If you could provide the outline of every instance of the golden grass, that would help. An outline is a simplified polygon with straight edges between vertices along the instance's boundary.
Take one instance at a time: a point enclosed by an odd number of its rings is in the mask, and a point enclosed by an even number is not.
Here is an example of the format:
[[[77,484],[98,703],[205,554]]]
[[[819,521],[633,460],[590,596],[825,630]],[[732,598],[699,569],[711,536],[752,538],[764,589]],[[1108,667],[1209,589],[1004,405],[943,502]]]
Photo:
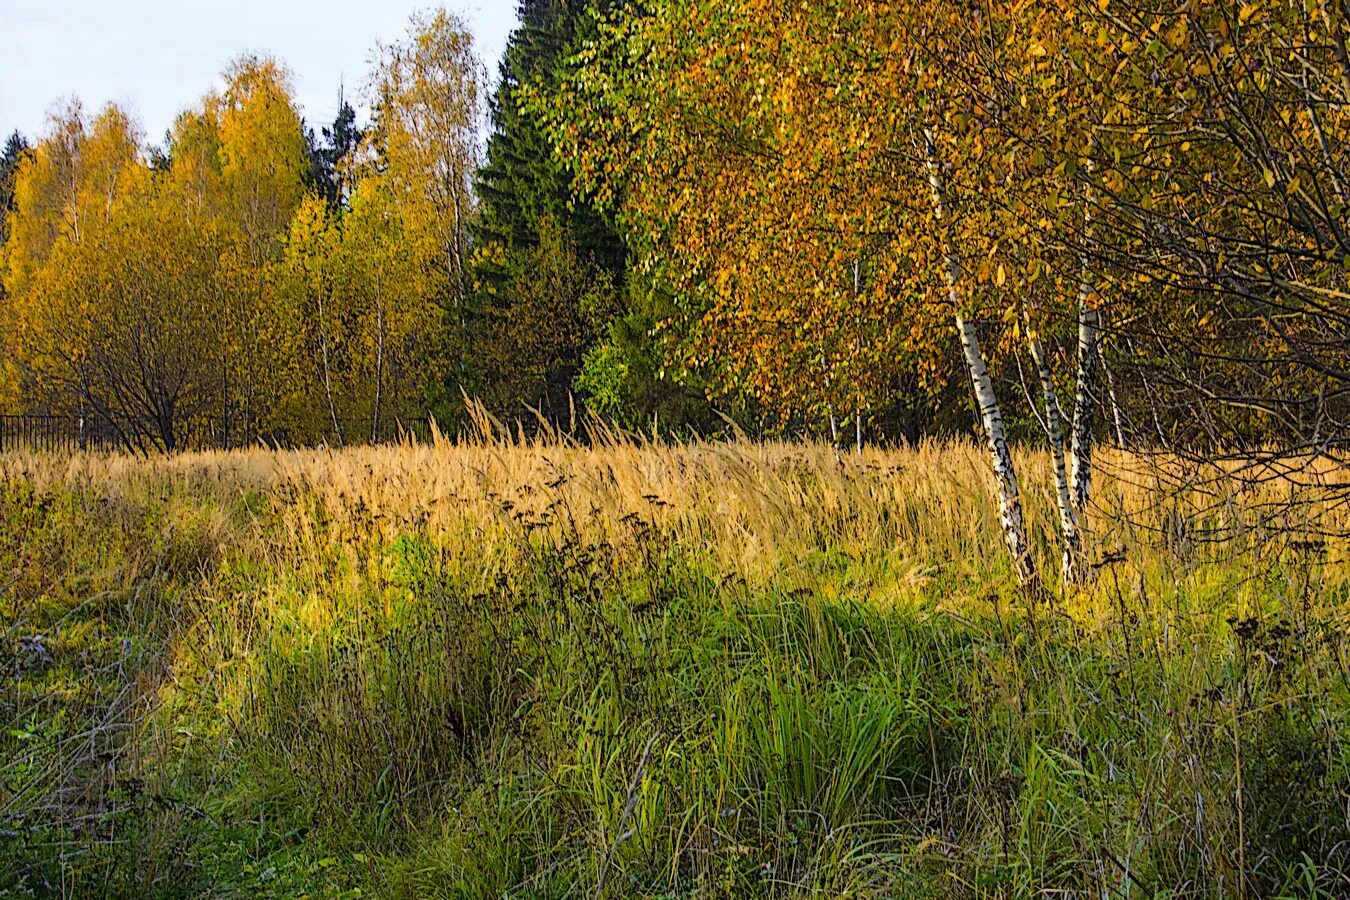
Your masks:
[[[11,567],[10,634],[35,634],[70,651],[43,665],[47,684],[16,695],[12,733],[79,720],[88,731],[40,742],[0,742],[0,772],[22,786],[0,808],[40,819],[51,797],[80,791],[114,807],[122,770],[205,809],[207,818],[142,812],[135,839],[171,841],[149,855],[90,862],[84,872],[141,886],[160,876],[194,884],[174,840],[219,853],[236,817],[255,820],[256,872],[301,852],[293,884],[312,887],[332,852],[350,880],[396,894],[464,896],[552,891],[663,896],[659,883],[789,896],[838,891],[888,897],[905,885],[982,897],[981,877],[1015,895],[1053,884],[1076,890],[1137,890],[1151,879],[1193,879],[1188,896],[1223,896],[1248,869],[1262,885],[1341,885],[1343,859],[1258,858],[1263,847],[1329,847],[1340,776],[1350,617],[1350,514],[1336,496],[1274,479],[1256,488],[1201,476],[1183,464],[1103,451],[1086,545],[1099,577],[1070,592],[1054,586],[1055,524],[1048,454],[1017,452],[1034,552],[1053,583],[1049,604],[1022,597],[1012,581],[981,449],[962,442],[836,456],[832,447],[776,443],[650,443],[606,434],[594,445],[506,438],[375,448],[190,453],[172,457],[0,455],[0,556]],[[124,764],[91,776],[106,723],[137,709]],[[1292,799],[1318,834],[1307,841],[1241,833],[1243,824],[1280,822]],[[298,843],[276,819],[330,823]],[[93,853],[78,826],[55,847]],[[618,842],[623,809],[632,806],[637,839]],[[11,649],[16,666],[39,666],[21,643]],[[1115,862],[1137,856],[1138,883]],[[66,772],[52,784],[18,772]],[[1233,802],[1244,773],[1254,797]]]
[[[198,496],[258,493],[284,509],[293,540],[314,540],[318,515],[328,541],[349,534],[388,542],[411,528],[438,536],[444,553],[473,553],[474,541],[456,545],[467,523],[479,529],[565,530],[611,541],[631,532],[632,525],[651,526],[686,546],[713,553],[721,568],[757,582],[781,576],[823,549],[886,560],[897,582],[918,587],[937,569],[972,578],[1007,569],[985,453],[973,442],[925,443],[911,450],[869,449],[839,458],[829,446],[772,442],[663,444],[612,438],[596,446],[509,440],[293,451],[244,450],[189,453],[166,459],[111,455],[50,456],[15,454],[0,457],[0,478],[30,483],[40,490],[75,489],[107,496],[143,497],[180,489]],[[1152,571],[1212,560],[1268,563],[1292,544],[1318,543],[1330,574],[1341,576],[1350,557],[1350,504],[1319,498],[1315,490],[1274,479],[1256,489],[1195,474],[1179,462],[1106,451],[1100,454],[1087,530],[1090,559],[1123,560],[1129,570]],[[1049,454],[1024,450],[1015,453],[1033,545],[1047,574],[1054,570],[1056,536]],[[1347,477],[1324,463],[1322,484]],[[955,609],[967,597],[948,597]]]

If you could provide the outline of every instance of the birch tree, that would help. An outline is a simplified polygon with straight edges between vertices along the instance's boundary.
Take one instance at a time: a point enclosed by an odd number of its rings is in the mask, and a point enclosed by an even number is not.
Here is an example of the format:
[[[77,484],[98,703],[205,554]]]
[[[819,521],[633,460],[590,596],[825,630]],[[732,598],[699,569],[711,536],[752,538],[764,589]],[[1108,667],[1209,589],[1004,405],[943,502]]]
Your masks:
[[[667,273],[693,334],[688,360],[717,359],[729,381],[749,384],[763,401],[791,409],[847,409],[879,391],[898,360],[912,359],[932,379],[947,377],[945,343],[956,336],[963,375],[976,397],[1005,533],[1019,582],[1037,583],[1001,410],[976,320],[990,316],[1002,331],[1004,310],[1015,307],[1009,288],[993,284],[999,249],[985,236],[994,220],[986,206],[954,202],[977,194],[972,173],[991,172],[999,146],[984,140],[969,86],[948,71],[986,52],[981,31],[971,38],[966,9],[941,3],[888,6],[827,3],[785,8],[749,2],[711,6],[672,0],[645,14],[619,20],[608,34],[610,45],[578,60],[585,67],[555,112],[554,134],[585,183],[599,196],[623,197],[620,218],[643,251],[643,265]],[[868,277],[856,286],[852,266],[862,256]],[[1005,190],[989,177],[978,189]]]
[[[420,253],[429,272],[435,276],[433,300],[457,321],[464,322],[468,282],[469,228],[474,211],[472,179],[479,162],[485,76],[474,48],[471,32],[461,19],[441,9],[430,15],[414,15],[406,38],[379,48],[369,87],[376,119],[366,137],[367,177],[378,179],[391,198],[415,253]]]

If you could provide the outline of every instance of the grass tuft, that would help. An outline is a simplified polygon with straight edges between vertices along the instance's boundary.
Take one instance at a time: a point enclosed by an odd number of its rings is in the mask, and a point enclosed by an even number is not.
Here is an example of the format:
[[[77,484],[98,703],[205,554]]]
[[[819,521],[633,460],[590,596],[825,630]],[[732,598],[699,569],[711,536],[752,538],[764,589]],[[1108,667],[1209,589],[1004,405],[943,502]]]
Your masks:
[[[1350,576],[1344,507],[1273,505],[1287,487],[1215,499],[1213,487],[1178,494],[1130,474],[1131,459],[1107,455],[1089,531],[1097,579],[1046,604],[1028,603],[1013,590],[978,450],[961,443],[837,458],[827,446],[634,444],[615,436],[599,448],[516,442],[288,453],[207,453],[151,462],[115,457],[0,456],[0,891],[22,895],[534,897],[1023,896],[1051,891],[1121,897],[1336,896],[1350,892]],[[1055,556],[1048,460],[1023,454],[1029,516],[1046,560]]]

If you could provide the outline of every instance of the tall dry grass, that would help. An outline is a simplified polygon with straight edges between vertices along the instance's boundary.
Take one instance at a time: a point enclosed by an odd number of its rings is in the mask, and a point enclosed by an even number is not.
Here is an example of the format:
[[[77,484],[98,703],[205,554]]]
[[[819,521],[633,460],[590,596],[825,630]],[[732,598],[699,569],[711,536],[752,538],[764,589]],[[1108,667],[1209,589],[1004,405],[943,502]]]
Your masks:
[[[1115,895],[1223,896],[1283,891],[1337,893],[1350,887],[1347,626],[1350,622],[1347,509],[1275,480],[1256,489],[1197,477],[1189,491],[1132,457],[1105,452],[1088,530],[1094,582],[1039,603],[1017,594],[1003,549],[983,456],[973,444],[936,444],[836,458],[832,448],[778,443],[654,444],[603,433],[587,447],[560,437],[531,442],[487,426],[476,443],[364,449],[190,454],[169,458],[0,456],[0,561],[8,657],[0,826],[22,836],[7,859],[21,888],[56,888],[63,879],[142,893],[364,891],[416,896],[1027,895],[1048,890]],[[1048,564],[1056,555],[1048,456],[1018,454],[1035,549]]]
[[[513,439],[509,435],[467,444],[448,443],[284,452],[248,451],[189,453],[165,459],[97,455],[0,457],[0,478],[47,490],[70,489],[141,498],[171,489],[218,496],[254,492],[281,498],[304,495],[315,503],[292,520],[300,535],[314,533],[307,512],[322,511],[326,522],[364,523],[370,536],[389,540],[411,525],[444,530],[461,521],[572,529],[613,538],[628,520],[640,520],[684,542],[714,549],[722,562],[744,575],[765,576],[782,560],[828,547],[894,557],[924,569],[939,561],[981,573],[1001,567],[1002,547],[984,452],[972,442],[928,443],[906,451],[872,449],[837,457],[831,448],[779,442],[655,444],[613,435],[594,445]],[[1337,491],[1319,503],[1316,489],[1275,479],[1257,487],[1215,480],[1212,473],[1186,475],[1181,462],[1099,452],[1096,493],[1086,529],[1095,539],[1096,559],[1118,559],[1127,544],[1142,568],[1159,563],[1156,545],[1190,534],[1196,547],[1223,542],[1214,554],[1234,557],[1251,549],[1283,551],[1290,542],[1326,541],[1329,563],[1344,563],[1350,510]],[[1022,451],[1016,454],[1029,519],[1041,551],[1054,545],[1055,516],[1048,453]]]

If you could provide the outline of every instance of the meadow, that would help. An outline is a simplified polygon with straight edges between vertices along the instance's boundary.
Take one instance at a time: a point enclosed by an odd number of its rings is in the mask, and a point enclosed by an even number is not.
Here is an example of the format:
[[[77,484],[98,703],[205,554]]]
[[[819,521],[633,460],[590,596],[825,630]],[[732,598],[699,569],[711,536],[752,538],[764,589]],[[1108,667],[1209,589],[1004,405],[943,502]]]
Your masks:
[[[1014,587],[981,450],[959,442],[837,456],[830,446],[740,442],[669,445],[601,433],[587,444],[486,434],[472,442],[338,450],[209,452],[146,460],[128,456],[3,454],[0,469],[0,894],[56,896],[725,897],[1105,897],[1347,896],[1350,887],[1350,508],[1330,502],[1283,505],[1295,489],[1277,480],[1255,491],[1170,490],[1124,453],[1103,451],[1087,547],[1097,572],[1089,586],[1028,597]],[[1055,525],[1049,455],[1019,451],[1031,532],[1043,570],[1054,570]]]

